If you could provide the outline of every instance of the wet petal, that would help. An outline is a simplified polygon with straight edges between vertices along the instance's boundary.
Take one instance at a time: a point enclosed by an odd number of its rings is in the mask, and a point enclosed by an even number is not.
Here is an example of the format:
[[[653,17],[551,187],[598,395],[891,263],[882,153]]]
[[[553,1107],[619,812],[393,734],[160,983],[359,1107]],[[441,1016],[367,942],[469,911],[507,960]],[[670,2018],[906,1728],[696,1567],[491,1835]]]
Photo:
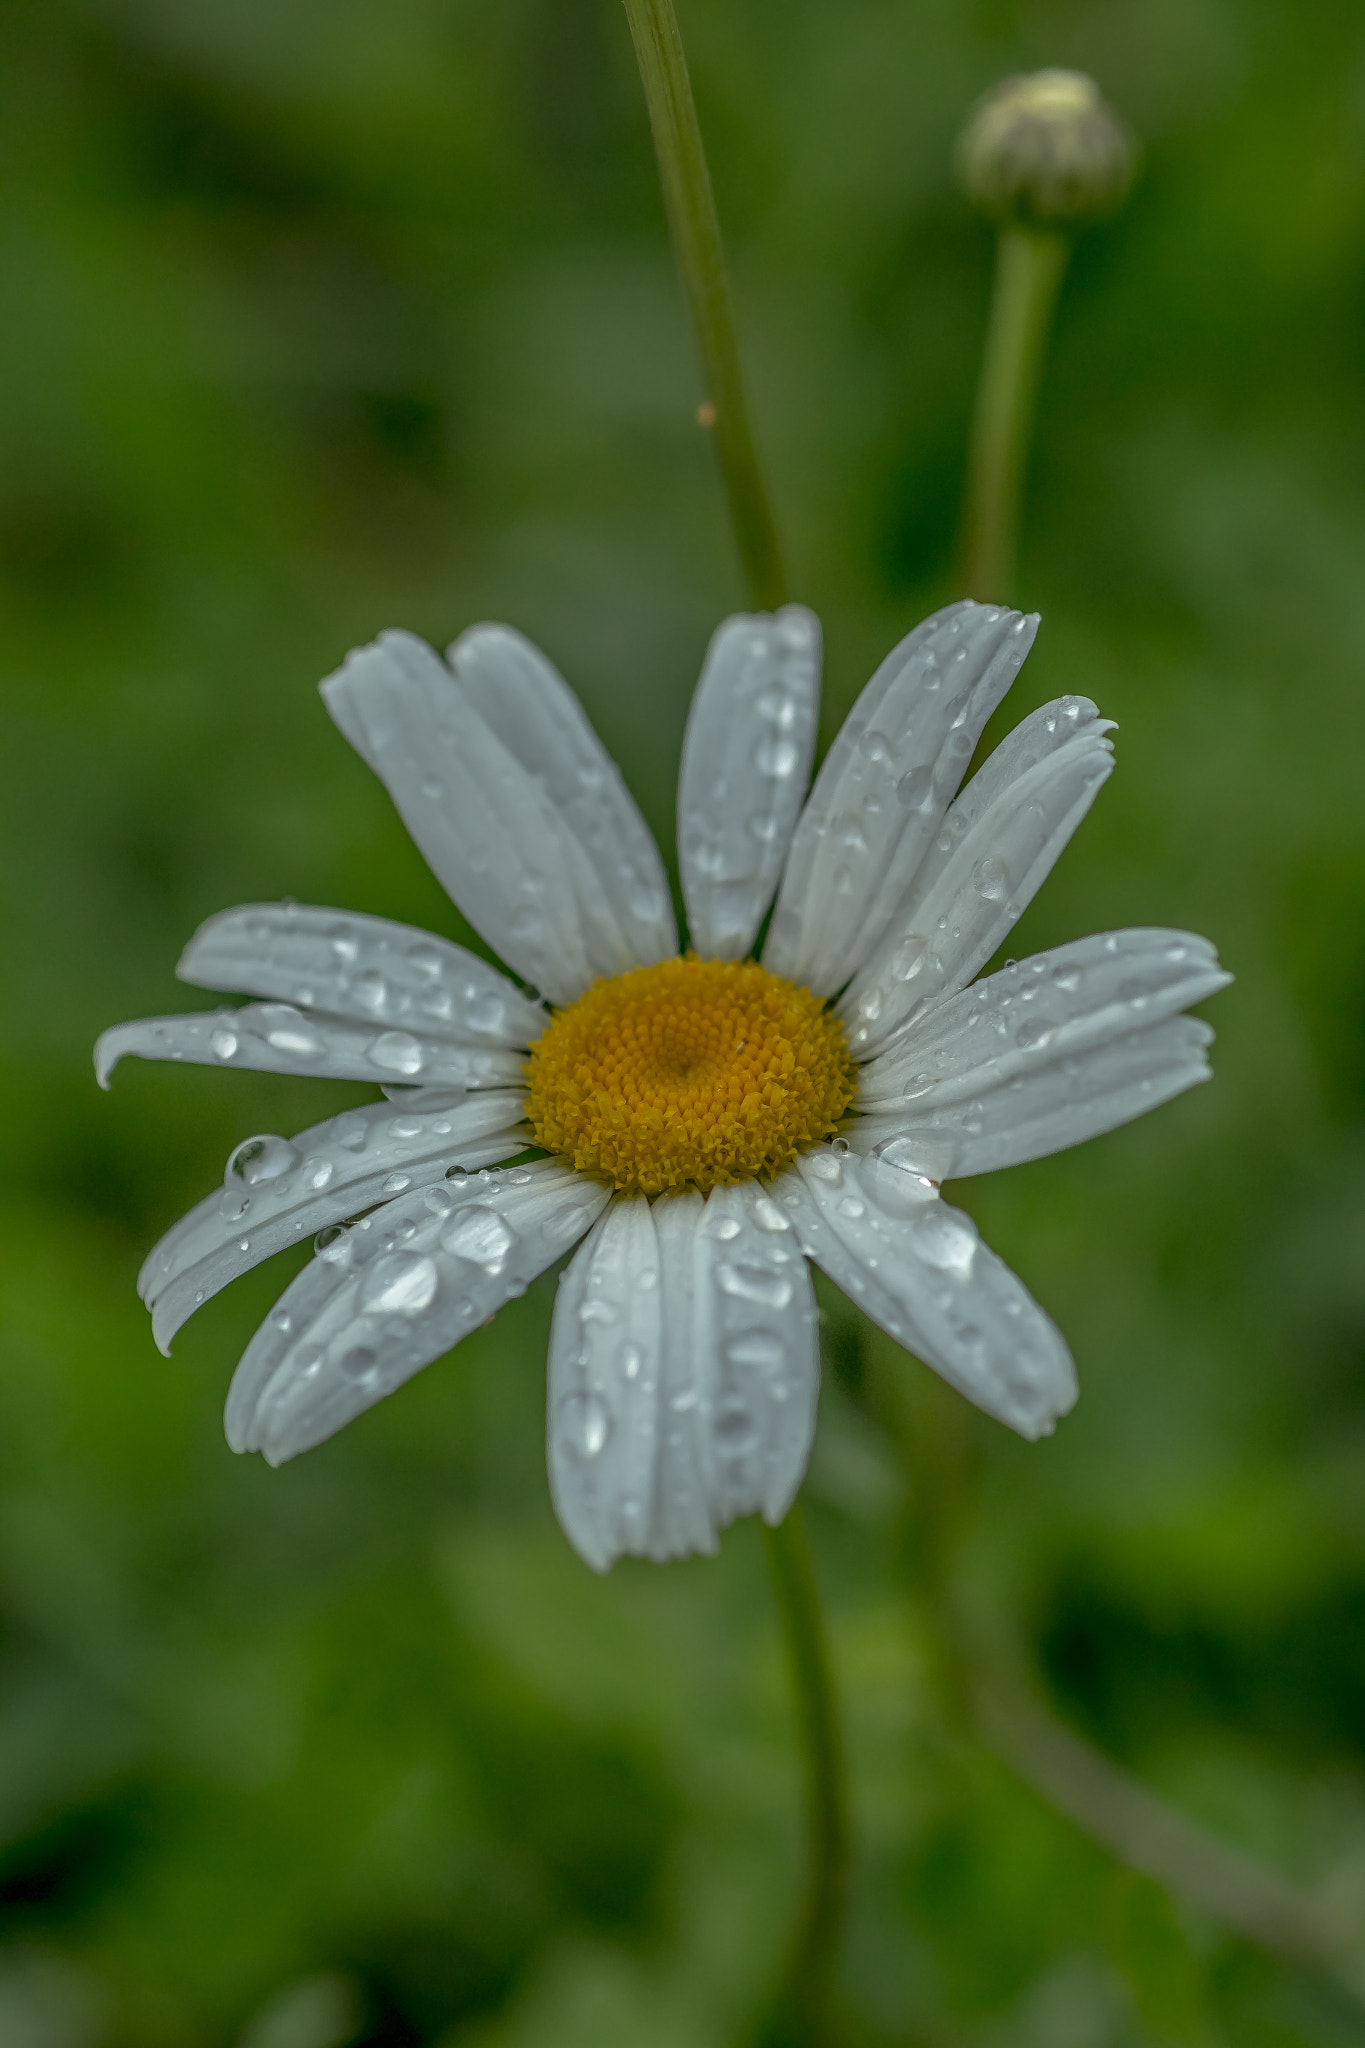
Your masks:
[[[225,1420],[229,1443],[236,1451],[259,1450],[275,1465],[323,1441],[483,1323],[572,1245],[595,1220],[608,1198],[607,1189],[549,1161],[468,1176],[463,1188],[449,1181],[398,1198],[338,1235],[287,1289],[243,1355],[230,1389]]]
[[[320,686],[332,717],[383,779],[408,829],[437,877],[481,936],[526,981],[560,1004],[571,1002],[596,976],[624,972],[636,962],[587,854],[550,797],[489,727],[451,673],[430,648],[410,634],[393,632],[348,656],[343,668]]]
[[[881,945],[850,985],[838,1006],[855,1058],[880,1049],[910,1017],[935,998],[951,996],[972,978],[1001,944],[1055,864],[1112,769],[1112,748],[1100,725],[1093,723],[1073,733],[1071,744],[1043,758],[1016,779],[1007,781],[980,810],[964,801],[957,832],[949,834],[953,814],[944,823],[952,848],[922,895],[918,883]]]
[[[1031,1440],[1052,1431],[1056,1418],[1073,1406],[1077,1391],[1073,1363],[1062,1335],[1006,1265],[983,1244],[970,1217],[944,1203],[928,1177],[881,1157],[863,1158],[818,1148],[802,1157],[774,1190],[808,1255],[874,1321],[985,1411]]]
[[[808,780],[818,718],[821,634],[814,613],[792,604],[774,614],[738,615],[725,621],[713,636],[691,708],[684,745],[678,797],[678,839],[682,881],[692,945],[702,957],[732,960],[746,956],[776,889]]]
[[[241,1274],[275,1253],[411,1188],[438,1182],[451,1167],[476,1169],[513,1155],[534,1142],[521,1122],[523,1094],[490,1092],[467,1096],[422,1089],[411,1104],[376,1103],[349,1110],[289,1139],[267,1135],[246,1140],[230,1155],[222,1186],[183,1217],[149,1254],[138,1280],[139,1294],[153,1312],[153,1333],[162,1351],[197,1307]]]
[[[357,1021],[410,1029],[489,1047],[524,1048],[535,1042],[548,1021],[546,1011],[526,999],[509,979],[465,949],[432,934],[382,918],[284,902],[242,906],[219,913],[200,927],[186,948],[176,971],[181,979],[199,986],[280,1000]]]
[[[646,1552],[651,1524],[658,1442],[662,1299],[658,1242],[649,1201],[638,1198],[611,1203],[562,1276],[556,1300],[549,1355],[547,1453],[551,1489],[559,1520],[577,1551],[596,1569],[605,1571],[620,1554]]]
[[[703,1205],[698,1195],[614,1204],[561,1283],[551,1347],[548,1442],[552,1487],[562,1523],[581,1554],[600,1570],[627,1552],[659,1559],[715,1548],[717,1532],[738,1516],[758,1511],[776,1523],[789,1508],[809,1458],[819,1381],[817,1319],[809,1273],[785,1214],[756,1182],[715,1190]]]
[[[515,1087],[524,1080],[522,1055],[514,1051],[480,1048],[408,1029],[379,1029],[279,1002],[223,1010],[143,1019],[112,1027],[99,1038],[94,1055],[99,1086],[106,1087],[114,1067],[126,1056],[376,1083],[408,1081],[451,1088]]]
[[[926,1011],[883,1053],[860,1069],[856,1107],[872,1115],[909,1108],[913,1115],[937,1115],[947,1106],[967,1102],[1030,1071],[1064,1061],[1147,1028],[1206,998],[1231,981],[1207,940],[1177,929],[1138,928],[1084,938],[1013,964]]]
[[[588,856],[600,886],[632,953],[632,964],[651,964],[678,952],[678,937],[666,872],[651,832],[569,685],[535,645],[506,625],[480,624],[466,631],[447,652],[457,680],[484,721],[531,777],[540,784]]]
[[[933,1109],[918,1101],[909,1111],[850,1119],[843,1134],[858,1153],[887,1150],[937,1180],[984,1173],[1050,1155],[1118,1127],[1212,1076],[1206,1053],[1214,1034],[1202,1020],[1178,1016],[1046,1065],[1023,1070],[1004,1080],[983,1080],[980,1092]]]
[[[868,683],[827,755],[795,834],[764,954],[764,966],[822,995],[834,994],[877,947],[909,888],[959,784],[987,718],[1008,689],[1030,648],[1038,618],[966,601],[934,614],[897,645]]]

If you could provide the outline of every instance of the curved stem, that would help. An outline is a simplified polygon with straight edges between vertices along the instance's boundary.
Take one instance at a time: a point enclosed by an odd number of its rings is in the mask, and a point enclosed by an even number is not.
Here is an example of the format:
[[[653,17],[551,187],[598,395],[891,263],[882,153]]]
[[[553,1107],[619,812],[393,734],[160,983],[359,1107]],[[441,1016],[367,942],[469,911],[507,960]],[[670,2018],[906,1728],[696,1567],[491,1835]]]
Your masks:
[[[794,1505],[780,1526],[764,1527],[769,1563],[794,1683],[806,1770],[810,1858],[806,1897],[793,1945],[785,1981],[763,2041],[766,2048],[816,2048],[829,2039],[831,1983],[845,1905],[849,1835],[848,1803],[841,1729],[826,1636],[809,1546],[799,1508]]]
[[[1058,232],[1007,224],[999,234],[994,287],[973,418],[962,541],[960,593],[988,602],[1012,601],[1015,595],[1016,557],[1022,485],[1052,314],[1069,253],[1069,241]]]
[[[749,422],[717,214],[681,40],[671,0],[624,0],[652,127],[673,243],[694,320],[707,394],[700,416],[711,429],[737,543],[755,604],[770,610],[785,602],[787,589],[776,529]]]

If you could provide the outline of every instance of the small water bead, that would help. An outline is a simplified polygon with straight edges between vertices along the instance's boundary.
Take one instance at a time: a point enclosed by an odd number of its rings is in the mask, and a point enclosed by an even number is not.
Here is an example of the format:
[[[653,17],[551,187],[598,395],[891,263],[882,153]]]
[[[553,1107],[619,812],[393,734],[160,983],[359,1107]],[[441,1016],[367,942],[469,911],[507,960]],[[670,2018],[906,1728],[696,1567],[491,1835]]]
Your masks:
[[[464,1013],[464,1022],[468,1029],[476,1033],[491,1036],[501,1035],[507,1027],[507,1013],[505,1001],[495,994],[488,994],[469,1004]]]
[[[788,731],[796,722],[798,714],[797,705],[791,697],[776,691],[768,691],[758,698],[756,707],[760,715],[784,731]]]
[[[769,1233],[784,1233],[790,1230],[789,1222],[771,1198],[765,1195],[759,1195],[753,1201],[751,1211],[752,1217],[758,1228]]]
[[[866,1205],[861,1199],[853,1195],[842,1197],[837,1206],[837,1213],[850,1221],[857,1221],[866,1215]]]
[[[608,1440],[611,1428],[611,1418],[606,1406],[597,1395],[589,1393],[572,1394],[560,1403],[556,1418],[558,1435],[567,1450],[581,1459],[590,1460],[600,1455]]]
[[[332,949],[338,960],[344,964],[352,964],[359,956],[359,943],[351,927],[343,922],[338,922],[328,928],[328,936]]]
[[[768,1268],[755,1265],[726,1263],[718,1267],[716,1277],[721,1290],[730,1296],[755,1302],[775,1310],[781,1310],[791,1302],[793,1291],[792,1283],[785,1275],[774,1273]]]
[[[413,1076],[420,1071],[426,1060],[420,1042],[408,1032],[391,1031],[382,1034],[373,1041],[368,1049],[368,1057],[373,1064],[387,1072]]]
[[[337,1266],[349,1264],[354,1254],[354,1243],[346,1227],[340,1224],[335,1224],[325,1228],[318,1233],[314,1241],[314,1250],[317,1257]]]
[[[760,772],[775,779],[785,779],[793,773],[800,761],[800,750],[794,742],[784,737],[774,737],[761,741],[755,753],[755,763]]]
[[[388,996],[387,984],[382,976],[375,970],[369,969],[356,976],[351,983],[349,993],[360,1006],[373,1012],[379,1012],[384,1009]]]
[[[347,1349],[339,1359],[339,1368],[344,1377],[360,1385],[365,1385],[377,1378],[378,1356],[373,1349],[365,1345],[356,1345]]]
[[[389,1120],[388,1133],[393,1139],[405,1142],[418,1139],[425,1133],[426,1125],[422,1118],[409,1115],[401,1115]]]
[[[422,1196],[424,1207],[432,1214],[438,1216],[448,1215],[455,1205],[455,1197],[453,1191],[446,1186],[437,1184],[424,1190]]]
[[[379,1257],[366,1273],[360,1289],[360,1307],[367,1313],[399,1314],[414,1317],[424,1312],[436,1295],[439,1277],[434,1259],[420,1253],[395,1251]]]
[[[689,1412],[697,1406],[699,1401],[699,1393],[696,1385],[689,1385],[674,1395],[669,1404],[673,1411],[679,1413]]]
[[[1074,967],[1058,967],[1053,971],[1052,980],[1059,989],[1067,993],[1073,993],[1081,986],[1082,976],[1081,971]]]
[[[723,1357],[728,1364],[740,1370],[765,1374],[777,1374],[786,1364],[786,1350],[780,1338],[769,1330],[757,1328],[744,1332],[723,1346]]]
[[[344,1118],[335,1126],[334,1141],[342,1149],[358,1152],[364,1148],[369,1134],[369,1126],[366,1120],[357,1115],[351,1118]]]
[[[902,983],[912,981],[924,968],[928,949],[926,940],[918,934],[910,933],[901,939],[891,957],[891,972],[894,978]]]
[[[500,1273],[507,1254],[515,1240],[515,1234],[504,1218],[491,1208],[476,1203],[457,1212],[442,1234],[442,1246],[448,1252],[484,1269],[491,1274]]]
[[[733,1216],[723,1216],[707,1221],[707,1235],[719,1241],[731,1241],[741,1234],[741,1225]]]
[[[239,1144],[230,1156],[225,1171],[225,1183],[229,1188],[240,1182],[250,1186],[284,1177],[300,1164],[301,1154],[287,1139],[270,1134],[262,1134],[248,1139]]]
[[[442,972],[443,962],[440,950],[432,941],[423,939],[408,948],[407,959],[416,972],[432,980],[438,979]]]
[[[1026,1020],[1020,1024],[1015,1033],[1015,1043],[1023,1050],[1034,1050],[1044,1048],[1056,1035],[1056,1026],[1045,1019],[1036,1018]]]
[[[320,1346],[310,1345],[301,1347],[293,1355],[293,1366],[295,1374],[299,1379],[315,1378],[321,1369],[324,1358],[324,1353]]]
[[[816,1150],[807,1157],[807,1171],[813,1178],[833,1185],[838,1183],[842,1177],[843,1170],[841,1160],[830,1150]]]
[[[336,1169],[333,1160],[316,1154],[304,1160],[299,1176],[299,1184],[307,1192],[317,1193],[325,1189],[334,1178]]]
[[[236,1032],[221,1026],[210,1034],[210,1049],[219,1060],[230,1060],[238,1052],[239,1042]]]
[[[323,1051],[323,1041],[316,1030],[290,1005],[264,1005],[257,1013],[261,1021],[266,1024],[266,1042],[275,1050],[295,1058],[310,1059],[318,1056]]]
[[[624,1378],[631,1382],[637,1379],[644,1362],[644,1352],[641,1346],[637,1343],[627,1341],[621,1345],[617,1355],[617,1362]]]
[[[515,1168],[507,1173],[506,1178],[509,1185],[516,1186],[524,1186],[530,1184],[534,1177],[530,1170],[526,1168]]]
[[[239,1220],[246,1212],[250,1204],[250,1196],[244,1189],[233,1187],[225,1187],[218,1200],[218,1214],[225,1220],[230,1222]]]
[[[726,1402],[719,1410],[714,1421],[714,1434],[718,1452],[724,1458],[734,1459],[746,1456],[757,1447],[760,1432],[756,1419],[747,1407],[737,1402]]]
[[[602,1297],[590,1297],[582,1302],[578,1312],[580,1322],[585,1325],[596,1324],[612,1325],[620,1320],[620,1311],[614,1302]]]
[[[292,1328],[292,1317],[288,1310],[278,1306],[269,1313],[268,1321],[272,1328],[282,1333],[288,1333]]]
[[[381,1192],[389,1198],[402,1193],[411,1186],[412,1176],[402,1171],[394,1171],[383,1180]]]

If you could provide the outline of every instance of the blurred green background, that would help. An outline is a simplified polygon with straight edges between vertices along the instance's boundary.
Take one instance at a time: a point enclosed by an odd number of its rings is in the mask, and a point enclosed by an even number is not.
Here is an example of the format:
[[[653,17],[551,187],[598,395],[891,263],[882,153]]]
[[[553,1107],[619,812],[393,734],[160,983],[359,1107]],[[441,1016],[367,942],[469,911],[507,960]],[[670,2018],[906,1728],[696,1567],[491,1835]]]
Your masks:
[[[144,1249],[209,1187],[240,1137],[311,1123],[363,1090],[129,1063],[100,1098],[89,1049],[105,1024],[195,1003],[171,970],[196,922],[226,904],[294,895],[467,934],[313,692],[347,647],[399,622],[443,643],[475,618],[509,618],[542,642],[574,682],[672,858],[672,783],[687,700],[710,628],[743,600],[713,473],[620,0],[5,0],[0,9],[0,563],[5,1085],[0,1284],[0,2017],[2,2048],[705,2048],[744,2041],[771,1988],[798,1901],[801,1775],[758,1531],[731,1530],[718,1560],[590,1574],[557,1532],[543,1479],[543,1369],[551,1279],[331,1444],[276,1474],[225,1450],[220,1404],[239,1349],[289,1274],[279,1259],[210,1304],[161,1360],[132,1286]],[[1215,1084],[1080,1151],[955,1190],[1072,1339],[1084,1397],[1052,1441],[1031,1448],[967,1410],[827,1293],[826,1384],[806,1503],[847,1712],[858,1838],[845,1973],[848,2042],[936,2048],[1330,2048],[1365,2041],[1365,1138],[1361,1118],[1365,560],[1365,20],[1354,0],[678,0],[732,257],[754,404],[799,593],[826,622],[826,739],[888,644],[945,596],[992,247],[951,186],[951,141],[974,94],[1004,72],[1051,62],[1090,68],[1146,143],[1146,175],[1125,213],[1079,246],[1046,379],[1019,592],[1046,623],[1002,724],[1071,689],[1119,720],[1118,772],[1018,936],[1019,953],[1126,922],[1186,925],[1214,936],[1239,980],[1216,1004]],[[1295,1962],[1110,1856],[947,1710],[929,1591],[942,1580],[989,1654],[1031,1673],[1059,1716],[1182,1813],[1324,1907],[1340,1966]]]

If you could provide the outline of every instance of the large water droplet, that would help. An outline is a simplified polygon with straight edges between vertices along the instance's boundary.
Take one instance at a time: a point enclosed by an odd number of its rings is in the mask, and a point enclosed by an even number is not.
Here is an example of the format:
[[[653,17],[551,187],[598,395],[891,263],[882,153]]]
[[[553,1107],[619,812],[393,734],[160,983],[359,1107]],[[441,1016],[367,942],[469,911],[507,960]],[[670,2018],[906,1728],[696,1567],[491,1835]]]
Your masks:
[[[347,1349],[339,1360],[339,1368],[344,1377],[363,1386],[377,1381],[379,1361],[376,1352],[367,1345],[356,1345]]]
[[[788,1220],[774,1202],[767,1195],[759,1195],[753,1201],[751,1211],[753,1219],[757,1226],[765,1232],[774,1234],[787,1232],[790,1228]]]
[[[441,1241],[445,1250],[494,1274],[499,1272],[516,1235],[498,1211],[476,1204],[462,1208],[452,1219],[443,1232]]]
[[[914,1227],[912,1237],[915,1250],[925,1262],[940,1269],[965,1275],[970,1271],[979,1241],[975,1225],[963,1215],[935,1204]]]
[[[225,1183],[229,1188],[240,1183],[252,1185],[280,1178],[289,1173],[300,1163],[300,1155],[296,1148],[284,1138],[264,1133],[245,1140],[231,1153],[225,1172]]]
[[[347,1266],[354,1255],[354,1242],[345,1226],[338,1224],[326,1227],[318,1233],[314,1241],[314,1249],[316,1256],[336,1266]]]
[[[431,1257],[415,1252],[393,1252],[378,1258],[366,1273],[360,1289],[360,1306],[365,1312],[417,1316],[429,1306],[437,1291],[438,1269]]]
[[[721,1290],[731,1296],[755,1302],[776,1310],[784,1309],[791,1301],[793,1290],[791,1281],[783,1275],[757,1265],[724,1263],[718,1267],[716,1277]]]
[[[434,942],[424,939],[415,943],[408,949],[407,958],[416,972],[431,980],[439,979],[443,964],[441,952]]]
[[[972,872],[972,882],[977,894],[987,901],[1000,901],[1004,896],[1007,879],[1007,873],[1004,862],[995,857],[984,857],[976,862]]]
[[[373,1064],[387,1072],[409,1075],[418,1074],[424,1063],[424,1054],[419,1041],[407,1032],[391,1031],[382,1034],[373,1041],[368,1050],[368,1057]]]
[[[564,1448],[578,1458],[589,1460],[598,1456],[606,1444],[611,1428],[611,1418],[605,1405],[597,1395],[589,1393],[570,1395],[560,1403],[557,1415],[558,1432]]]
[[[1056,1036],[1056,1027],[1046,1019],[1037,1018],[1026,1020],[1020,1024],[1015,1033],[1015,1043],[1023,1049],[1037,1049],[1045,1046]]]
[[[266,1025],[266,1041],[273,1049],[294,1058],[309,1059],[317,1057],[323,1049],[323,1040],[298,1011],[287,1005],[262,1006],[258,1016]]]
[[[927,941],[920,934],[911,933],[904,936],[898,943],[891,956],[891,973],[898,981],[907,982],[915,978],[921,971],[924,965],[927,948]]]
[[[210,1048],[216,1057],[222,1060],[229,1060],[237,1053],[239,1042],[237,1033],[225,1027],[214,1030],[210,1035]]]

